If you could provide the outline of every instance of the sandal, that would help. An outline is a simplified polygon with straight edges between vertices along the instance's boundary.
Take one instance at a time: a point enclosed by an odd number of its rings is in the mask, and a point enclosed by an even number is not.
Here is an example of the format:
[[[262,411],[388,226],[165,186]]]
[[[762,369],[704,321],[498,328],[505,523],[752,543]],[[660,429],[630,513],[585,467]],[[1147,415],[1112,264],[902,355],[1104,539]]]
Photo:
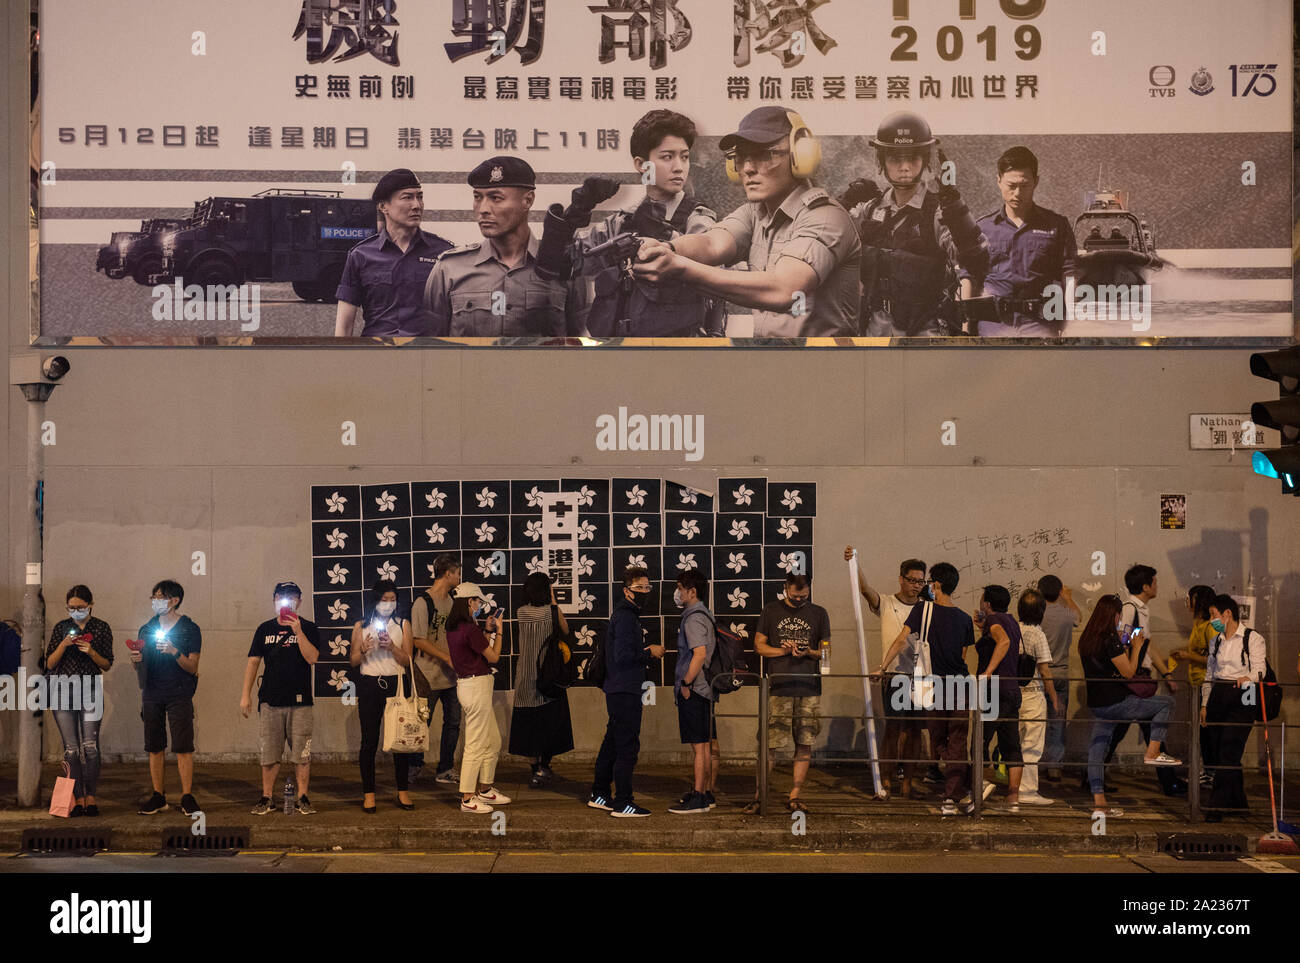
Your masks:
[[[1095,819],[1099,817],[1119,817],[1123,815],[1123,809],[1116,807],[1105,808],[1107,809],[1093,808],[1091,818]]]
[[[805,813],[809,812],[800,799],[796,797],[792,797],[787,800],[787,810],[792,813],[798,812]]]
[[[754,799],[745,806],[742,810],[742,814],[747,815],[755,815],[759,814],[760,804],[759,800]]]

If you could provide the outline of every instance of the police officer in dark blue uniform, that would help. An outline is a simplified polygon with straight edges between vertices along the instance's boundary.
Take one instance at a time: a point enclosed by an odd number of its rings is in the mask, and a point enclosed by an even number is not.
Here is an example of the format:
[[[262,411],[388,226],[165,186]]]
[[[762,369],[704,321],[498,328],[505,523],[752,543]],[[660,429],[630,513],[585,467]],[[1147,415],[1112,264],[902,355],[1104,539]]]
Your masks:
[[[421,183],[409,169],[394,169],[382,176],[371,194],[383,223],[379,232],[355,245],[348,254],[338,288],[335,337],[351,337],[358,309],[362,311],[364,326],[360,334],[365,337],[427,336],[427,318],[423,310],[423,293],[427,279],[439,255],[453,246],[447,240],[420,228],[424,209]]]
[[[980,337],[1058,337],[1063,331],[1066,315],[1059,310],[1073,295],[1077,247],[1072,227],[1067,217],[1034,203],[1034,193],[1038,183],[1038,159],[1026,146],[1014,146],[1002,154],[997,161],[998,184],[1004,203],[999,209],[979,219],[977,223],[987,242],[989,259],[985,277],[972,276],[975,298],[962,304],[968,320],[977,323]]]

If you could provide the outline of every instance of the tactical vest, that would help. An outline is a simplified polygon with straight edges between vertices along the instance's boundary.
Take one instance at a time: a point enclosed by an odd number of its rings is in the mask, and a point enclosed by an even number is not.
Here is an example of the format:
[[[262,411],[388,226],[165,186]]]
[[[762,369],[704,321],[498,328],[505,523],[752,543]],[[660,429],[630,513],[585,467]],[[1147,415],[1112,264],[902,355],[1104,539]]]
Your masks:
[[[678,283],[654,283],[625,276],[620,264],[599,267],[594,276],[595,293],[587,318],[587,327],[592,337],[659,337],[673,335],[694,336],[709,325],[710,312],[717,312],[714,301],[689,285]],[[696,206],[692,197],[685,196],[668,222],[677,234],[685,234],[690,216]]]
[[[881,309],[889,313],[894,326],[904,331],[918,331],[939,314],[949,296],[954,276],[950,271],[946,255],[937,242],[934,226],[938,203],[937,195],[927,192],[919,209],[906,205],[891,216],[878,199],[868,202],[858,220],[858,228],[862,244],[861,274],[864,313]]]

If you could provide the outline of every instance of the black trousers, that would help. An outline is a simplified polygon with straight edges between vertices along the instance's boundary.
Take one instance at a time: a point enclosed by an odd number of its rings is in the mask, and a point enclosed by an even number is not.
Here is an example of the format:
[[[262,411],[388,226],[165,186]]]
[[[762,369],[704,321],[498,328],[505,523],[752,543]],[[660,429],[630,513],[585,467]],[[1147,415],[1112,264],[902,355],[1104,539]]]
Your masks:
[[[358,672],[354,676],[357,681],[357,698],[361,735],[359,758],[363,793],[375,793],[375,757],[379,748],[383,715],[387,699],[398,694],[398,676],[375,676],[363,675]],[[397,791],[408,790],[408,768],[412,758],[411,754],[392,753]]]
[[[633,801],[632,775],[639,755],[639,737],[642,719],[642,704],[640,693],[607,693],[605,697],[608,715],[607,728],[596,760],[592,794],[610,798],[611,779],[614,783],[615,793],[611,801],[617,810]]]
[[[1207,724],[1213,764],[1208,770],[1214,776],[1213,787],[1206,807],[1213,809],[1247,809],[1241,762],[1245,746],[1253,729],[1253,722],[1260,720],[1260,708],[1258,702],[1250,706],[1243,705],[1242,697],[1243,691],[1231,683],[1215,682],[1206,705]]]

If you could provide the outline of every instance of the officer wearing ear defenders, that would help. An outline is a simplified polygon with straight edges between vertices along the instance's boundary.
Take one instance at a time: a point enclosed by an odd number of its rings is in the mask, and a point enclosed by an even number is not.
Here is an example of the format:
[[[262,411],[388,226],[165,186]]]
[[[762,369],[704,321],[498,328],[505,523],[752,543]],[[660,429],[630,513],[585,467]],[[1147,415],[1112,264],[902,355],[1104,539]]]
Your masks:
[[[891,185],[883,195],[851,209],[863,246],[862,269],[863,296],[862,307],[867,336],[946,336],[959,333],[961,325],[953,298],[960,266],[966,275],[982,276],[988,259],[987,245],[955,186],[939,182],[943,159],[929,125],[917,114],[902,110],[885,118],[869,143],[876,149],[878,171]],[[962,278],[961,294],[970,297],[972,284],[968,276]]]
[[[634,273],[649,280],[682,282],[753,309],[754,337],[777,339],[858,335],[860,242],[850,214],[824,190],[810,183],[821,159],[820,145],[797,113],[778,106],[764,106],[745,115],[737,131],[721,138],[729,179],[744,186],[747,201],[706,233],[673,238],[670,242],[646,240],[639,251]],[[746,260],[749,271],[729,271],[720,266]]]

